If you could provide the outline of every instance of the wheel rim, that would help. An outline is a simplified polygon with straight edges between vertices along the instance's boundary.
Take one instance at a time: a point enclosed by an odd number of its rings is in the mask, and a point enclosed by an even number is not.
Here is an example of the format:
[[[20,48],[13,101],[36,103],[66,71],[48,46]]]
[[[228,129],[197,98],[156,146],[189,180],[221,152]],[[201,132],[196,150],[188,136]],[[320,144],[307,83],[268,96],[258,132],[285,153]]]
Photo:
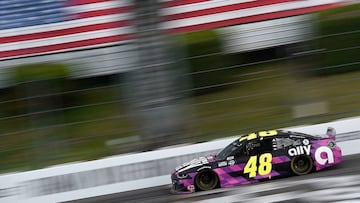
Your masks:
[[[300,156],[295,158],[293,166],[293,170],[296,174],[301,175],[309,173],[312,169],[312,163],[308,156]]]
[[[201,172],[197,178],[197,183],[200,190],[207,190],[214,189],[216,187],[217,183],[215,174],[214,174],[211,172]]]

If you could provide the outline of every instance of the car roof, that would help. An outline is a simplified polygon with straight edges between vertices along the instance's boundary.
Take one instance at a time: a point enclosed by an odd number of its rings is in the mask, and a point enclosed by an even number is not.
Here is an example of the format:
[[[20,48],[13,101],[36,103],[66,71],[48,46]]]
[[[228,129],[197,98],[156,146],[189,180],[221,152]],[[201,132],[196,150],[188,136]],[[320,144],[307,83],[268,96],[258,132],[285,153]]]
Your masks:
[[[242,145],[247,143],[251,141],[252,142],[257,142],[261,140],[264,140],[276,138],[291,138],[306,139],[315,140],[320,139],[323,137],[311,135],[303,133],[293,131],[283,130],[276,130],[277,134],[273,136],[264,136],[266,137],[257,136],[256,138],[250,139],[252,140],[244,139],[242,141],[242,138],[245,138],[254,133],[248,134],[244,134],[246,135],[241,136],[233,142],[237,143],[237,145]]]
[[[278,134],[277,133],[276,137],[284,137],[301,138],[314,139],[318,139],[319,137],[320,136],[316,136],[303,133],[291,131],[283,130],[277,130]]]

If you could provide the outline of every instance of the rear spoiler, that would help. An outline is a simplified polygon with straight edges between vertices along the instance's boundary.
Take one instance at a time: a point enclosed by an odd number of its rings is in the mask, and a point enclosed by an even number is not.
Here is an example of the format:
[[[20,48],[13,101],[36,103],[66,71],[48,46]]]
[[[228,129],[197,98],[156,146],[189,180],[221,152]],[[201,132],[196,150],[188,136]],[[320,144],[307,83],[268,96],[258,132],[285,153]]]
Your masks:
[[[336,132],[335,128],[331,127],[328,127],[327,130],[326,135],[330,138],[335,138],[336,136]]]

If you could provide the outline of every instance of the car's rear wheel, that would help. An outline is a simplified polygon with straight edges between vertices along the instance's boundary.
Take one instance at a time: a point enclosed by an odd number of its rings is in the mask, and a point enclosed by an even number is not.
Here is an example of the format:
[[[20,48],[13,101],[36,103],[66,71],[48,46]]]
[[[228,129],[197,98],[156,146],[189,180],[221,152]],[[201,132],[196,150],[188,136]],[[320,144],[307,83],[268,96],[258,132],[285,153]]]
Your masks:
[[[314,164],[314,163],[311,157],[306,155],[301,155],[303,156],[297,156],[292,159],[290,164],[292,172],[297,175],[304,175],[308,174],[313,170]]]
[[[195,179],[196,189],[200,191],[211,190],[217,188],[219,184],[219,180],[217,175],[213,172],[210,170],[204,170],[202,171],[201,171],[197,174]]]

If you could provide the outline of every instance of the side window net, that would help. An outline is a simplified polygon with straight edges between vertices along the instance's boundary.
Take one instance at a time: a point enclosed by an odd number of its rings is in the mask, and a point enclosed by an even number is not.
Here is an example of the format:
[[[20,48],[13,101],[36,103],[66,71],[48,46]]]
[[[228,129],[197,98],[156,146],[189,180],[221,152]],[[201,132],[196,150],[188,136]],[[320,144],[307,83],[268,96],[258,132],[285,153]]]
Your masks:
[[[301,140],[297,139],[298,140],[294,140],[290,138],[277,138],[273,139],[273,146],[274,150],[282,149],[286,148],[290,146],[296,146],[301,144]]]

